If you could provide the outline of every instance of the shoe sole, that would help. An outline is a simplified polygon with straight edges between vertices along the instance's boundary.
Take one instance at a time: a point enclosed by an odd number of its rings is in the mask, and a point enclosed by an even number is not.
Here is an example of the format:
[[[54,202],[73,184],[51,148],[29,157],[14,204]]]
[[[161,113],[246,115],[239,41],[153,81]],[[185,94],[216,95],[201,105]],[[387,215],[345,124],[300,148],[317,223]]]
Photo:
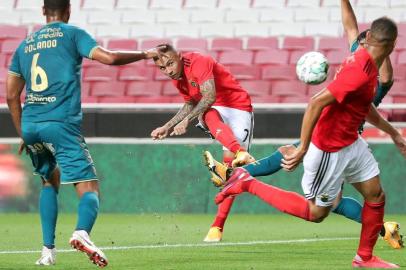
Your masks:
[[[217,187],[223,187],[226,182],[222,180],[222,179],[213,169],[213,167],[215,167],[214,159],[210,152],[206,151],[205,151],[203,155],[204,156],[205,164],[205,165],[209,170],[212,175],[212,179],[211,180],[213,184]],[[218,179],[218,181],[213,180],[215,179]]]
[[[97,252],[92,250],[88,248],[78,240],[76,239],[70,241],[71,246],[78,251],[85,253],[94,264],[102,268],[108,265],[108,261]]]
[[[216,243],[221,242],[221,239],[204,239],[203,242],[208,243]]]

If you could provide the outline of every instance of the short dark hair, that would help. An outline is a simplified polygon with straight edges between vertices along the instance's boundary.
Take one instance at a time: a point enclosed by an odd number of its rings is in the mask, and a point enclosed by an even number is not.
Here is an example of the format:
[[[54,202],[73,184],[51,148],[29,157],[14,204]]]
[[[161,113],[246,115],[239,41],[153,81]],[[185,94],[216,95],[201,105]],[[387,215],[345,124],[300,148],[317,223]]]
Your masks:
[[[44,0],[44,7],[47,9],[56,11],[57,10],[61,10],[59,11],[65,10],[69,7],[70,3],[70,0]]]
[[[396,40],[398,33],[398,31],[396,23],[392,20],[387,17],[382,17],[373,21],[371,25],[371,33],[372,37],[376,39],[379,42],[390,42]]]
[[[365,40],[367,32],[371,30],[369,29],[367,29],[360,33],[359,34],[357,38],[358,43],[359,43],[364,40]]]
[[[155,47],[162,53],[172,52],[176,52],[176,50],[171,44],[167,43],[162,43],[164,44],[160,44]]]

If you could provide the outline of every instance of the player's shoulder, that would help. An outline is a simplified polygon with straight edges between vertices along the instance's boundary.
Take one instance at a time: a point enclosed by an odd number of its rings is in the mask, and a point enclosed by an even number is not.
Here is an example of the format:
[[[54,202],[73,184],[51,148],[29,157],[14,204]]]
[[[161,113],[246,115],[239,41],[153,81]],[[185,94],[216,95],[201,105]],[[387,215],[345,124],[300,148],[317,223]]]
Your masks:
[[[368,52],[365,48],[360,48],[353,54],[354,56],[354,64],[356,64],[358,68],[368,75],[372,73],[371,72],[375,70],[375,64],[373,60]]]

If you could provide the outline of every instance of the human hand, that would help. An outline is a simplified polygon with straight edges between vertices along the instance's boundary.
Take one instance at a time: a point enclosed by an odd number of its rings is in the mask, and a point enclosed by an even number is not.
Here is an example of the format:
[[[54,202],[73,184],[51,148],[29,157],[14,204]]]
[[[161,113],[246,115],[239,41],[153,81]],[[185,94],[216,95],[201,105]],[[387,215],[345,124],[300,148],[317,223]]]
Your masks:
[[[171,132],[170,136],[179,135],[185,134],[186,133],[189,122],[187,118],[186,118],[183,120],[175,126],[173,131]]]
[[[405,159],[406,157],[406,142],[405,140],[399,132],[398,134],[392,137],[392,139],[396,146],[399,150],[401,154],[402,154]]]
[[[282,163],[281,165],[285,171],[289,171],[290,172],[296,169],[296,168],[301,162],[303,158],[306,153],[307,152],[300,147],[300,146],[297,148],[292,145],[287,145],[279,148],[283,156]]]
[[[169,129],[167,127],[163,126],[155,129],[151,132],[151,136],[153,140],[162,140],[167,137],[168,133],[169,133]]]

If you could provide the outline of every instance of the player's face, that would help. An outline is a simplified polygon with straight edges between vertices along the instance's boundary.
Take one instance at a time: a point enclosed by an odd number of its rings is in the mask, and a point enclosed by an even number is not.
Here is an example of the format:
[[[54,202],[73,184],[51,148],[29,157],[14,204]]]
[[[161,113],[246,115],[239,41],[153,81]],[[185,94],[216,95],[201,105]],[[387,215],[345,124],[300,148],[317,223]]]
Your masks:
[[[171,78],[171,79],[178,80],[182,77],[183,71],[183,65],[179,54],[175,52],[168,52],[164,54],[162,54],[161,59],[156,60],[155,63],[160,70],[167,76]]]

